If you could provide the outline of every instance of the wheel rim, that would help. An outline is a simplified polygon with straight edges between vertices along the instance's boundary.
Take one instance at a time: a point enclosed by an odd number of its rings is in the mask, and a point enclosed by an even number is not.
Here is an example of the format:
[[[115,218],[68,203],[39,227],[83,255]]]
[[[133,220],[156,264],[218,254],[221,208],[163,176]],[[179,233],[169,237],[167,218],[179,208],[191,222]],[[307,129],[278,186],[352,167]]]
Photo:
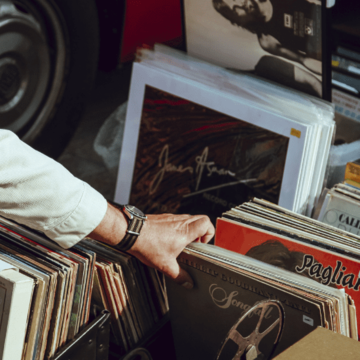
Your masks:
[[[31,142],[35,139],[50,117],[60,95],[65,72],[65,39],[61,17],[54,7],[48,1],[40,0],[34,1],[22,0],[18,1],[0,0],[0,128],[6,129],[16,132],[25,142]]]

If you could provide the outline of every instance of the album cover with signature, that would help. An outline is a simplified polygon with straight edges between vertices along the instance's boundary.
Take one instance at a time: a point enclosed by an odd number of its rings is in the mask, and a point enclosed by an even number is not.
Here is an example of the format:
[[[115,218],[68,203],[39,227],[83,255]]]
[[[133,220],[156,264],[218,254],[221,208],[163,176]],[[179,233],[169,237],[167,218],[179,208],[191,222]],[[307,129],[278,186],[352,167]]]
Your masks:
[[[150,86],[146,86],[142,110],[138,144],[130,198],[130,202],[147,213],[176,213],[207,214],[214,220],[225,210],[250,199],[255,196],[265,198],[278,204],[288,145],[288,138],[260,127],[213,110]]]
[[[266,101],[256,92],[263,87],[253,80],[235,75],[223,74],[212,68],[195,76],[196,62],[178,57],[164,55],[160,62],[149,59],[134,63],[114,200],[118,203],[129,203],[136,206],[146,213],[176,213],[207,214],[214,220],[225,211],[255,196],[263,198],[292,210],[302,210],[309,197],[308,181],[319,177],[315,172],[315,155],[321,146],[311,151],[317,135],[314,131],[316,123],[295,118],[295,113],[288,115],[279,104],[301,104],[300,109],[304,108],[304,99],[298,99],[296,95],[277,89]]]
[[[179,257],[180,265],[189,272],[195,283],[194,289],[189,290],[171,281],[167,281],[171,321],[176,352],[178,360],[206,359],[217,360],[250,359],[267,360],[271,359],[312,331],[319,325],[343,333],[344,307],[337,307],[337,301],[341,304],[346,296],[343,292],[317,283],[312,287],[313,281],[260,262],[256,260],[211,245],[196,243],[187,247]],[[328,325],[335,313],[339,315],[332,324]]]

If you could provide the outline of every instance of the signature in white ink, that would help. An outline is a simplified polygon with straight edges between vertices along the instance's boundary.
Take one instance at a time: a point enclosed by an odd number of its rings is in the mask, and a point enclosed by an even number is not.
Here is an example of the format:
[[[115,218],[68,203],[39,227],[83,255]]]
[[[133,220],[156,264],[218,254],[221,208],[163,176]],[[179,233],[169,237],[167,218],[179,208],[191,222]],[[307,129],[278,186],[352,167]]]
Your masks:
[[[169,145],[165,144],[159,156],[158,165],[161,169],[156,174],[151,183],[149,189],[149,193],[150,195],[154,194],[160,185],[164,177],[166,172],[175,172],[182,173],[187,172],[191,174],[195,173],[197,174],[196,183],[196,187],[195,192],[199,189],[200,184],[205,168],[209,178],[212,174],[223,175],[229,175],[234,177],[235,173],[232,172],[223,168],[219,169],[217,167],[213,161],[207,161],[209,151],[208,147],[205,147],[201,155],[195,157],[196,166],[195,170],[192,166],[183,167],[183,165],[175,165],[168,162],[169,152]]]

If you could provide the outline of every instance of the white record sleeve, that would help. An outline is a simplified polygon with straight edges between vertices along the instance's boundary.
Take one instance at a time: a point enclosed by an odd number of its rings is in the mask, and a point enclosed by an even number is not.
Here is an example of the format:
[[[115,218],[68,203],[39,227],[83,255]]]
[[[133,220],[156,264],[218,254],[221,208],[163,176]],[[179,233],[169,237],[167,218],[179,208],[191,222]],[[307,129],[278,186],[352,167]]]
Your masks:
[[[126,203],[130,201],[134,181],[133,176],[138,156],[140,131],[143,114],[144,101],[146,94],[146,89],[150,87],[205,108],[252,125],[283,137],[288,138],[288,142],[281,182],[281,187],[278,199],[278,204],[290,210],[294,210],[296,200],[298,196],[302,178],[301,169],[307,168],[303,164],[306,152],[306,145],[309,141],[308,137],[311,126],[307,124],[302,124],[281,114],[256,106],[233,93],[196,81],[153,67],[148,66],[144,63],[134,63],[128,106],[115,195],[115,201],[119,203]],[[170,116],[168,122],[172,121]],[[192,195],[187,192],[187,196]]]

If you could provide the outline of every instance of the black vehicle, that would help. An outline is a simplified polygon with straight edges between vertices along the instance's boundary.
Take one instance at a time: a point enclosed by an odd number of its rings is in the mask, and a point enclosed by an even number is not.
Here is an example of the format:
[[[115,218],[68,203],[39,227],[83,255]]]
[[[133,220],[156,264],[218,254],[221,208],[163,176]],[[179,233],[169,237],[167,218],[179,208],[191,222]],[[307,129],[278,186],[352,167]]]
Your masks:
[[[92,84],[99,66],[108,69],[116,67],[120,45],[120,38],[123,6],[119,5],[120,1],[114,0],[103,1],[84,0],[0,0],[0,128],[12,130],[27,143],[53,157],[57,157],[67,144],[81,116],[84,102]]]

